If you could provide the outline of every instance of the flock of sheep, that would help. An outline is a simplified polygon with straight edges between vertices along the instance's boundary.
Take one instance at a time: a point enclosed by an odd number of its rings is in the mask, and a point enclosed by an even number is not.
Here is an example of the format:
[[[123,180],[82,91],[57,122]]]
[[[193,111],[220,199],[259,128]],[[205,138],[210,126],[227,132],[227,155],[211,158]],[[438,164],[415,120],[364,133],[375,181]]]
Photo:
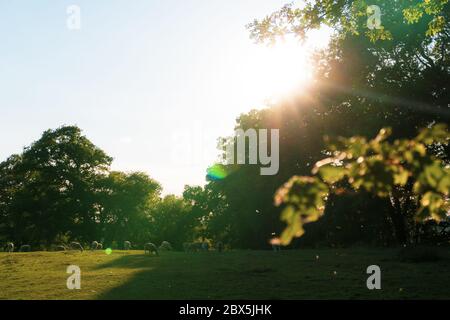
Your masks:
[[[159,247],[152,243],[146,243],[144,246],[144,254],[152,254],[159,255],[159,251],[169,251],[173,250],[171,244],[167,241],[163,241]],[[195,243],[184,243],[183,248],[186,252],[209,251],[210,247],[207,242],[203,242],[199,243],[197,242]],[[78,242],[72,242],[68,245],[59,245],[55,247],[55,251],[60,251],[77,250],[83,252],[84,250],[83,246]],[[103,249],[103,244],[97,241],[93,241],[90,246],[91,251]],[[4,251],[10,253],[15,251],[14,243],[10,242],[4,246]],[[18,252],[31,252],[31,245],[23,245],[19,248]],[[132,250],[132,245],[130,241],[124,241],[123,248],[125,250]],[[216,251],[222,252],[224,248],[222,241],[216,244]]]

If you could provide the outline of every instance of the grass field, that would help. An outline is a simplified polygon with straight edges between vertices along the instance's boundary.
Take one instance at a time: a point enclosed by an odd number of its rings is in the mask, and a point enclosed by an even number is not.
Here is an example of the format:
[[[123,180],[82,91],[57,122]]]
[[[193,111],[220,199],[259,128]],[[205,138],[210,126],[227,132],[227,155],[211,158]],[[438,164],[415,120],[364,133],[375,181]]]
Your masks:
[[[267,251],[244,251],[188,253],[174,252],[164,252],[159,256],[145,256],[142,251],[115,251],[110,256],[102,252],[66,252],[0,253],[0,299],[419,299],[437,299],[450,298],[450,261],[448,257],[436,262],[408,263],[400,262],[397,256],[397,250],[348,249],[336,250],[326,249],[320,250],[306,249],[295,251],[283,251],[278,253]],[[366,286],[366,268],[372,264],[380,265],[382,272],[382,290],[369,291]],[[81,290],[67,290],[66,283],[68,276],[65,269],[70,265],[78,265],[81,269]]]

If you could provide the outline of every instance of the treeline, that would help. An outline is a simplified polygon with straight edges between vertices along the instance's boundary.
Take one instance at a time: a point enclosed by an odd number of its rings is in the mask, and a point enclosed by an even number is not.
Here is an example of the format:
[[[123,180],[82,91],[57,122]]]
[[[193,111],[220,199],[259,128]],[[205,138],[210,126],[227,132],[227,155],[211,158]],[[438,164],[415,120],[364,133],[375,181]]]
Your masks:
[[[188,214],[189,208],[184,199],[173,196],[161,197],[161,185],[143,172],[128,173],[111,171],[110,167],[112,159],[83,136],[79,128],[72,126],[65,126],[54,130],[45,131],[40,139],[25,149],[22,154],[12,156],[0,164],[0,239],[4,241],[13,241],[16,245],[29,244],[36,246],[49,246],[55,243],[66,243],[72,240],[89,243],[94,240],[102,241],[106,245],[127,240],[137,243],[152,241],[159,243],[168,238],[178,248],[185,241],[192,240],[196,219]]]
[[[211,168],[211,180],[199,198],[196,209],[209,213],[207,230],[214,234],[220,234],[235,246],[249,248],[265,248],[272,235],[279,235],[285,226],[279,221],[282,209],[274,206],[274,193],[293,176],[309,176],[316,162],[329,156],[332,151],[327,149],[324,138],[365,136],[375,138],[381,128],[390,127],[393,133],[389,138],[390,142],[399,139],[414,139],[421,128],[429,128],[438,123],[450,124],[449,100],[450,64],[450,6],[448,1],[420,3],[415,19],[405,14],[413,8],[405,2],[376,2],[382,9],[383,29],[367,31],[366,5],[357,6],[350,0],[336,5],[328,0],[295,10],[289,5],[270,16],[249,25],[251,35],[256,41],[272,43],[283,33],[290,33],[302,38],[306,32],[324,24],[334,28],[335,33],[329,46],[324,50],[316,53],[312,62],[316,68],[314,81],[301,92],[265,110],[252,111],[237,118],[236,128],[245,130],[254,128],[280,129],[280,172],[274,176],[261,176],[257,166],[248,165],[218,166]],[[305,234],[290,246],[321,245],[334,246],[360,244],[382,246],[424,242],[449,243],[450,237],[448,218],[438,228],[433,216],[425,213],[418,219],[418,203],[422,197],[413,196],[414,182],[418,177],[410,177],[404,186],[395,188],[389,197],[383,198],[359,191],[334,194],[327,199],[325,214],[318,222],[305,225]],[[430,173],[428,178],[449,186],[449,144],[436,144],[425,150],[438,158],[445,167],[443,176],[435,177]],[[449,209],[448,188],[440,197]],[[231,137],[222,139],[222,149],[235,140]],[[381,167],[375,180],[383,180],[384,171]],[[447,143],[450,138],[447,130]]]

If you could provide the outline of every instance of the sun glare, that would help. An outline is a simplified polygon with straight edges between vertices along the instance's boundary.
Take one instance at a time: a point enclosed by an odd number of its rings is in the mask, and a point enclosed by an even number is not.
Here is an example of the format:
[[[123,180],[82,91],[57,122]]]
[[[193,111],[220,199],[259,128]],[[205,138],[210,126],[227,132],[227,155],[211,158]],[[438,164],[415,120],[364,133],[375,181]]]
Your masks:
[[[262,46],[257,49],[257,54],[251,67],[254,70],[249,70],[250,74],[254,77],[249,90],[250,95],[260,102],[263,100],[276,100],[293,93],[294,91],[299,90],[310,80],[312,70],[308,62],[308,56],[304,47],[296,42],[283,42],[270,47]]]
[[[245,57],[245,63],[241,64],[238,71],[239,79],[235,79],[239,84],[234,86],[235,101],[244,108],[238,111],[244,112],[250,108],[259,108],[267,106],[267,103],[272,103],[302,92],[312,79],[313,69],[310,58],[312,52],[316,49],[324,47],[328,41],[330,33],[326,30],[320,30],[302,44],[296,39],[289,38],[278,42],[272,46],[254,44],[244,53]]]

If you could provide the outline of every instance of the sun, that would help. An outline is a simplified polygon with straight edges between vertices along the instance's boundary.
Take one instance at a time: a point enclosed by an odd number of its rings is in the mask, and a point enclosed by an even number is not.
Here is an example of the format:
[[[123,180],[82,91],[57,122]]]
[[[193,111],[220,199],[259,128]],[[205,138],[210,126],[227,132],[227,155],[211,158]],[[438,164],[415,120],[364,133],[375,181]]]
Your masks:
[[[308,56],[307,51],[303,46],[296,42],[291,41],[277,44],[271,47],[263,46],[257,49],[258,53],[255,59],[254,69],[252,73],[255,75],[254,82],[253,94],[259,95],[259,99],[278,99],[291,94],[297,90],[301,90],[306,83],[311,80],[312,70],[308,61]]]
[[[235,86],[234,94],[240,105],[245,105],[252,108],[264,108],[268,103],[272,103],[290,96],[294,93],[301,92],[308,84],[312,79],[313,69],[309,59],[311,51],[309,46],[294,39],[289,40],[281,41],[272,46],[257,44],[252,44],[244,54],[245,64],[239,64],[239,74],[238,79],[234,79],[240,84]]]
[[[303,42],[294,37],[287,37],[283,40],[279,40],[272,46],[261,44],[250,43],[240,52],[241,56],[237,65],[237,70],[233,79],[233,92],[236,110],[240,112],[245,112],[255,108],[263,108],[270,104],[274,104],[278,101],[291,97],[295,95],[304,93],[307,86],[313,81],[314,65],[311,58],[313,53],[317,50],[325,49],[329,42],[331,33],[330,29],[326,28],[322,28],[319,30],[314,30]]]

